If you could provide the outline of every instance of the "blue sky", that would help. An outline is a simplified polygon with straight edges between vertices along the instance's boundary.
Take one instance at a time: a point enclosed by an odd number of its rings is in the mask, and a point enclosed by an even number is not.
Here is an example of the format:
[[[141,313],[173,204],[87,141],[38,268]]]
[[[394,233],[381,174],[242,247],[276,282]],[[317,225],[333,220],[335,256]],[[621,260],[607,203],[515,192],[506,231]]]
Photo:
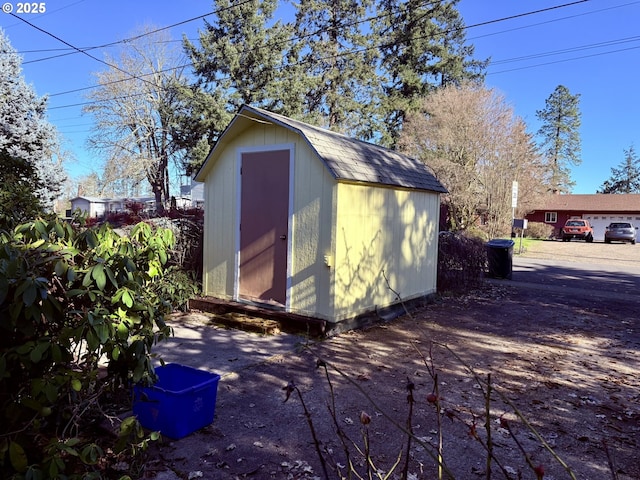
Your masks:
[[[563,84],[574,94],[580,94],[582,153],[582,164],[572,168],[572,178],[577,183],[572,193],[594,193],[624,159],[624,150],[633,145],[640,154],[640,92],[638,74],[640,70],[640,1],[620,0],[590,0],[566,6],[570,0],[461,0],[458,7],[468,28],[466,39],[476,47],[476,58],[492,58],[485,84],[500,91],[533,133],[539,128],[535,112],[545,107],[545,101],[558,85]],[[72,178],[99,170],[99,159],[85,149],[87,138],[91,132],[91,117],[80,114],[84,91],[65,93],[93,85],[92,73],[107,67],[80,53],[41,60],[69,52],[69,48],[58,40],[9,15],[0,13],[0,23],[12,44],[23,56],[23,73],[28,83],[32,84],[39,95],[49,94],[49,117],[63,135],[66,147],[77,159],[66,166]],[[167,26],[207,14],[215,10],[210,0],[50,0],[43,3],[47,12],[43,14],[19,14],[22,18],[78,48],[103,45],[129,37],[144,24]],[[198,19],[170,29],[171,36],[179,40],[183,34],[195,39],[204,20]],[[115,53],[114,46],[89,51],[101,59],[105,53]],[[558,8],[508,19],[506,18],[554,7]],[[12,1],[13,13],[17,12],[18,2]]]

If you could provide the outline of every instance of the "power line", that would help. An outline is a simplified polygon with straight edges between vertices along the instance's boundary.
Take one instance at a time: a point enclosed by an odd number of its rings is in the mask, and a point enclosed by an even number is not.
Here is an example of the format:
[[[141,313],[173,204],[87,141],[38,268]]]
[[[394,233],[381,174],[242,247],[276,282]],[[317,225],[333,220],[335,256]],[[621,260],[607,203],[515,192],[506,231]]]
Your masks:
[[[526,29],[557,22],[588,15],[591,15],[614,9],[622,8],[640,3],[640,1],[635,1],[629,3],[623,4],[582,13],[578,14],[561,17],[550,20],[504,30],[497,31],[468,38],[469,41],[481,38],[498,35],[505,33]]]
[[[108,99],[103,99],[99,100],[82,102],[73,104],[59,106],[53,107],[48,107],[47,110],[54,110],[58,109],[75,107],[88,105],[100,103],[105,101],[122,100],[147,95],[147,92],[141,92],[143,93],[129,94],[115,97]]]
[[[576,52],[586,50],[628,43],[636,42],[640,41],[640,36],[633,37],[630,37],[591,44],[584,45],[570,48],[546,52],[528,55],[490,62],[492,66],[523,61],[533,59]],[[615,51],[602,52],[602,54],[614,53],[621,50],[613,50]]]
[[[89,133],[93,131],[94,130],[88,129],[90,130],[84,130],[66,131],[58,129],[58,132],[64,135],[74,134],[83,133]]]
[[[448,33],[452,33],[464,29],[469,29],[524,17],[588,2],[590,0],[577,0],[572,2],[500,18],[482,22],[450,30]],[[133,41],[156,32],[162,31],[177,25],[183,24],[210,15],[210,13],[189,19],[170,26],[160,28],[153,31],[142,34],[123,41],[113,42],[105,45],[109,46],[119,43]],[[319,59],[320,60],[326,60],[332,58],[355,54],[392,45],[390,44],[380,44],[372,46],[361,48]],[[54,93],[49,95],[50,97],[78,92],[93,89],[102,86],[126,81],[126,79],[112,81],[102,85],[89,86],[63,92]],[[344,26],[352,26],[357,24],[372,21],[390,15],[388,12],[380,15],[353,22]],[[300,36],[289,39],[286,42],[288,43],[324,32],[326,30],[320,29],[319,30]],[[162,73],[181,68],[192,67],[194,66],[192,62],[180,66],[169,68],[157,73]],[[243,5],[252,0],[246,0],[230,6],[220,9],[212,13],[218,13],[226,9]],[[51,107],[50,109],[91,104],[98,102],[86,102],[65,106]],[[415,37],[416,40],[428,38],[432,35],[428,34],[421,36]],[[426,6],[437,2],[432,1],[425,4]],[[153,75],[154,73],[139,75],[142,77],[149,75]],[[267,45],[260,48],[267,48],[273,45]],[[298,65],[305,62],[300,62],[292,65]]]
[[[208,16],[220,13],[229,9],[244,5],[254,0],[243,0],[235,4],[225,7],[194,17],[144,33],[124,39],[115,41],[101,45],[94,46],[81,49],[77,49],[73,46],[74,51],[48,57],[23,62],[23,65],[33,63],[44,61],[74,54],[79,52],[82,53],[86,51],[111,47],[120,44],[124,44],[132,42],[149,35],[173,28],[190,22],[206,18]]]
[[[52,94],[48,94],[48,97],[51,97],[69,94],[102,87],[115,84],[129,81],[131,79],[123,78],[125,79],[114,80],[103,83],[102,84],[92,85],[86,87],[82,87],[75,89],[56,93]],[[140,77],[152,76],[160,73],[166,73],[188,67],[193,66],[193,62],[189,62],[189,63],[156,71],[151,72],[138,75],[137,79],[143,79]],[[156,87],[158,85],[153,85]]]
[[[198,19],[200,19],[212,14],[221,12],[232,7],[240,6],[252,0],[247,0],[247,2],[241,2],[228,7],[222,8],[208,14],[203,15],[168,26],[157,29],[128,39],[106,44],[103,46],[111,46],[121,42],[128,43],[141,38],[166,29]],[[79,92],[126,81],[127,79],[115,80],[103,84],[77,88],[72,90],[50,94],[49,97],[51,97]],[[291,43],[298,40],[325,32],[325,29],[319,29],[315,31],[288,39],[284,42],[276,42],[273,44],[268,44],[259,48],[269,48],[273,46],[277,46],[281,43]],[[369,22],[383,18],[393,13],[385,13],[375,16],[366,18],[342,25],[344,27],[349,27],[363,23]],[[168,68],[160,71],[141,75],[142,76],[154,75],[156,73],[164,73],[178,69],[195,66],[192,62],[180,66]],[[433,5],[437,3],[441,0],[433,0],[426,2],[421,6]],[[99,46],[84,48],[83,50],[102,48]],[[172,40],[169,42],[180,41],[182,40]],[[59,57],[48,57],[48,59]],[[23,65],[27,63],[32,62],[23,62]]]
[[[495,19],[466,26],[461,28],[467,29],[501,22],[535,14],[588,2],[590,0],[581,0],[573,2],[533,11],[511,16]],[[578,57],[522,67],[513,69],[486,73],[491,75],[541,66],[577,60],[590,57],[610,54],[633,49],[629,48]],[[382,44],[374,46],[356,49],[321,59],[320,60],[336,57],[351,55],[372,49],[377,49],[387,45]],[[49,110],[83,106],[98,103],[106,100],[100,100],[96,101],[90,101],[54,107],[50,107]],[[566,50],[567,52],[590,48],[597,48],[603,44],[593,44]],[[561,51],[536,54],[530,57],[535,58],[564,53]],[[186,64],[166,69],[162,72],[193,66],[192,62]],[[139,96],[144,94],[132,94],[113,98],[113,100],[119,100]],[[502,60],[500,63],[507,63],[525,60],[516,56],[515,58]],[[69,93],[94,88],[98,86],[93,86],[60,93],[59,94]],[[626,41],[626,39],[621,39],[605,43],[614,44],[618,42]],[[416,37],[416,39],[427,38],[431,35],[425,35]],[[291,65],[299,65],[307,62],[302,61]],[[127,80],[119,80],[111,83],[121,82]],[[141,76],[151,75],[154,73],[149,73]],[[456,31],[460,29],[454,29],[450,31]],[[574,18],[572,17],[563,17],[566,18]],[[278,68],[283,68],[283,65]]]
[[[35,29],[43,33],[72,48],[94,60],[105,65],[109,67],[117,70],[131,77],[136,79],[141,80],[155,87],[154,84],[143,79],[122,69],[116,65],[113,65],[78,48],[55,35],[35,25],[23,18],[18,16],[13,13],[9,13],[14,17],[20,20]]]
[[[47,7],[47,11],[44,13],[36,15],[34,18],[41,18],[48,15],[64,10],[78,4],[85,2],[87,0],[78,0],[78,1],[53,10],[49,10]],[[9,25],[3,28],[10,28],[17,25],[20,25],[20,22],[16,22],[16,23]]]
[[[538,67],[578,60],[600,56],[627,51],[631,50],[640,49],[640,45],[635,47],[632,47],[605,52],[598,53],[565,59],[532,65],[493,72],[488,72],[487,75],[492,75],[511,72],[521,70]]]
[[[512,20],[518,18],[546,12],[579,4],[588,2],[591,0],[578,0],[573,2],[554,6],[532,11],[501,18],[499,19],[482,22],[465,27],[461,27],[464,29],[474,28],[476,27],[488,25],[508,20]]]

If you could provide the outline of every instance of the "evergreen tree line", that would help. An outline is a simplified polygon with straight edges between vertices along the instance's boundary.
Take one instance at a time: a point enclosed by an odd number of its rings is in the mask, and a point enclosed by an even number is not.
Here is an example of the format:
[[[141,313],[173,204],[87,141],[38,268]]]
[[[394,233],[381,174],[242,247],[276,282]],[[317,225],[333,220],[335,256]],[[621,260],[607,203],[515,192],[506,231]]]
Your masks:
[[[0,29],[0,229],[11,227],[20,221],[32,218],[43,210],[51,210],[55,200],[58,196],[65,178],[57,131],[46,119],[46,98],[38,97],[22,76],[21,60]]]
[[[402,125],[407,113],[418,109],[421,99],[441,87],[466,81],[482,81],[487,61],[474,60],[474,47],[465,44],[466,34],[463,21],[456,7],[458,0],[436,1],[414,0],[338,0],[326,1],[304,0],[296,3],[288,21],[275,20],[275,16],[293,5],[278,5],[277,0],[252,0],[241,2],[215,0],[216,17],[201,30],[197,43],[184,38],[184,49],[193,67],[195,81],[177,86],[184,99],[176,119],[176,139],[188,152],[183,161],[188,173],[197,169],[216,139],[242,104],[248,104],[390,147],[396,147]]]
[[[640,158],[636,152],[635,148],[632,144],[629,148],[624,150],[624,160],[619,164],[617,168],[611,168],[611,176],[602,185],[599,190],[599,193],[612,194],[623,193],[621,194],[636,193],[640,193]]]

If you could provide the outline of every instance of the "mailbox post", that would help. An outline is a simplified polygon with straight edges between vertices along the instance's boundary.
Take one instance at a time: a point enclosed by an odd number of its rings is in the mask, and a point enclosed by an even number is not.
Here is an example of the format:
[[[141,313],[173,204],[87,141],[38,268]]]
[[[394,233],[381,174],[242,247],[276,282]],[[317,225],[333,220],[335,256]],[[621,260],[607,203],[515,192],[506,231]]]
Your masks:
[[[522,252],[522,239],[524,232],[524,231],[528,226],[528,220],[526,219],[515,219],[514,217],[512,227],[515,229],[520,229],[519,254],[523,253]]]

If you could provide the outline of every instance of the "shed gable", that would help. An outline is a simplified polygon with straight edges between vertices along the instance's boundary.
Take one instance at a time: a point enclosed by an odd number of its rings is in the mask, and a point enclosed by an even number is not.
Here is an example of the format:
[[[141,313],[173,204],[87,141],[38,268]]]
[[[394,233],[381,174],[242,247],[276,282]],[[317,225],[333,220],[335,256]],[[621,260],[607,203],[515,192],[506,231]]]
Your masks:
[[[235,135],[239,129],[251,128],[249,122],[269,122],[298,133],[318,156],[335,179],[346,181],[422,190],[443,193],[447,192],[446,188],[437,180],[426,165],[418,160],[395,151],[370,143],[354,139],[344,135],[257,108],[244,105],[217,142],[202,168],[196,177],[198,181],[204,180],[207,163],[215,159],[218,149],[225,145],[229,136]]]

